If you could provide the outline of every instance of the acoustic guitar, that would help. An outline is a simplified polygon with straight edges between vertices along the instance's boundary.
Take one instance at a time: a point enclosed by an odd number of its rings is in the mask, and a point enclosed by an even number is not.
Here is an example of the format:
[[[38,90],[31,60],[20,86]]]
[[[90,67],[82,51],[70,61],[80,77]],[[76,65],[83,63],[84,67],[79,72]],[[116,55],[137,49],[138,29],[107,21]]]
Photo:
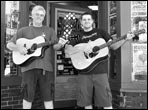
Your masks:
[[[128,36],[124,36],[119,38],[106,43],[106,42],[103,38],[99,38],[94,41],[90,41],[87,43],[80,43],[74,46],[68,45],[65,47],[65,53],[71,58],[73,66],[78,70],[80,71],[87,72],[91,71],[93,68],[101,62],[108,58],[109,50],[109,48],[108,47],[113,44],[121,40],[126,38]],[[84,51],[87,46],[88,48],[88,46],[92,47],[92,52],[88,53],[87,53]],[[136,34],[140,34],[145,32],[145,30],[139,30],[141,31],[137,31],[139,32],[134,34],[134,35]],[[130,39],[134,37],[135,36],[131,36]]]
[[[27,48],[27,54],[24,55],[17,51],[13,51],[12,53],[12,57],[13,61],[16,65],[24,66],[31,62],[32,61],[37,58],[42,58],[44,55],[45,50],[49,47],[48,46],[52,45],[54,43],[50,42],[46,42],[44,37],[43,36],[39,36],[33,39],[20,38],[16,41],[16,45],[19,46],[21,46]]]

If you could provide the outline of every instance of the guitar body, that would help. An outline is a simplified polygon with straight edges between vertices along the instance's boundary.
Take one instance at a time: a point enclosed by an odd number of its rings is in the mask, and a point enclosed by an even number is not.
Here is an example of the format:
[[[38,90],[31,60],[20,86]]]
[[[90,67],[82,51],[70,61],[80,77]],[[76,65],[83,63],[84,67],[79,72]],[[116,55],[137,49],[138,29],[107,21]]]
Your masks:
[[[73,66],[79,71],[82,72],[88,72],[92,70],[96,65],[108,58],[108,55],[109,51],[108,46],[109,46],[119,41],[127,38],[130,39],[134,37],[134,35],[139,35],[137,34],[145,33],[145,30],[138,30],[140,31],[133,33],[135,34],[128,34],[124,36],[120,37],[119,38],[106,43],[106,42],[103,38],[99,38],[94,41],[90,41],[87,43],[81,43],[74,46],[69,45],[65,46],[65,54],[71,58]],[[88,48],[89,45],[90,47],[91,48],[93,52],[89,53],[84,52],[88,49],[84,49],[87,48]]]
[[[43,50],[44,52],[43,47],[39,47],[41,48],[37,48],[33,53],[24,55],[21,54],[17,51],[13,51],[12,54],[13,62],[17,65],[24,65],[28,63],[26,62],[29,62],[38,57],[41,57],[43,52],[42,52]],[[33,39],[31,39],[21,38],[16,41],[16,45],[19,46],[26,47],[27,49],[31,48],[31,47],[34,43],[38,44],[46,42],[45,41],[45,40],[42,36],[38,36],[40,37],[37,37]]]
[[[104,39],[100,38],[98,38],[98,39],[94,41],[90,41],[89,43],[82,43],[78,44],[73,47],[71,46],[67,47],[65,51],[70,57],[72,61],[73,66],[80,71],[86,72],[90,71],[99,63],[103,60],[107,58],[108,56],[109,51],[108,47],[106,47],[102,49],[97,52],[97,53],[98,54],[93,57],[89,57],[89,55],[87,58],[84,52],[84,48],[89,45],[89,46],[93,48],[93,47],[102,45],[103,44],[107,42]]]

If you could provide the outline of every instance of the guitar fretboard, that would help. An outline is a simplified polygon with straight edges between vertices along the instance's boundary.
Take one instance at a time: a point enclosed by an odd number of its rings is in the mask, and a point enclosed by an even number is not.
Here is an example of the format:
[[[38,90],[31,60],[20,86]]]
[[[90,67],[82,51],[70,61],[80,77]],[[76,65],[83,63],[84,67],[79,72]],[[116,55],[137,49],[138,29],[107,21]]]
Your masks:
[[[99,46],[100,47],[95,46],[97,47],[94,47],[93,52],[96,52],[103,48],[104,48],[113,44],[121,40],[126,38],[128,36],[125,35],[119,38],[106,43]],[[145,31],[143,28],[142,30],[140,30],[136,32],[133,33],[134,35],[138,35],[146,32]]]
[[[37,44],[37,48],[44,47],[45,46],[49,46],[55,43],[53,42],[45,42],[43,43]]]
[[[100,49],[104,48],[113,44],[121,40],[126,38],[126,36],[121,37],[119,38],[106,43],[99,46]]]

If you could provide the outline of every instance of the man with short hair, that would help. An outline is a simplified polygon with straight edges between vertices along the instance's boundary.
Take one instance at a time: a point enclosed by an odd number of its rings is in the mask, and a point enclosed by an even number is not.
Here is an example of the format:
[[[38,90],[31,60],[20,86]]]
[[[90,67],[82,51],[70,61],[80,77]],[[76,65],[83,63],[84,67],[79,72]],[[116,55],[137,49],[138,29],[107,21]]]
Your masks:
[[[102,61],[96,63],[96,65],[89,71],[79,71],[78,76],[78,94],[77,105],[86,109],[92,109],[92,99],[94,99],[94,105],[97,107],[102,107],[105,109],[112,109],[112,97],[108,79],[108,55],[106,55],[103,59]],[[66,54],[71,55],[76,53],[75,49],[73,49],[73,46],[83,43],[82,44],[89,44],[85,46],[82,51],[83,51],[86,57],[86,59],[90,57],[91,57],[89,53],[92,53],[95,55],[95,51],[94,53],[92,52],[98,49],[93,45],[88,45],[90,44],[88,43],[94,43],[95,40],[100,39],[100,45],[102,41],[106,42],[112,41],[112,39],[109,35],[108,33],[101,29],[97,29],[93,28],[94,20],[92,14],[88,12],[85,13],[81,15],[80,21],[82,28],[82,30],[78,32],[75,32],[76,35],[79,35],[79,38],[75,41],[76,40],[72,40],[68,41],[63,39],[62,37],[60,38],[62,42],[59,42],[59,48],[61,45],[61,49],[64,45]],[[108,48],[115,50],[121,46],[122,45],[123,45],[126,40],[127,39],[124,39],[112,45]],[[133,35],[131,34],[130,33],[127,37],[128,39],[132,38]],[[94,95],[93,97],[93,93],[94,91]],[[69,42],[68,44],[66,43]],[[93,54],[92,56],[93,59]]]
[[[54,29],[43,25],[42,23],[46,14],[46,13],[45,9],[41,6],[40,5],[36,5],[32,10],[32,17],[33,21],[32,26],[23,27],[19,29],[16,35],[8,42],[7,47],[9,49],[13,51],[17,51],[22,55],[26,55],[29,53],[27,45],[21,46],[17,45],[16,42],[18,39],[23,38],[30,40],[37,38],[38,36],[42,36],[44,38],[46,42],[52,43],[52,44],[47,46],[45,50],[42,54],[44,54],[44,57],[42,58],[37,58],[31,62],[24,66],[24,65],[21,66],[22,78],[22,83],[24,95],[23,102],[23,109],[31,109],[32,103],[35,95],[35,91],[37,83],[39,84],[40,91],[44,101],[44,105],[46,109],[53,109],[53,93],[54,75],[52,61],[53,58],[51,53],[53,48],[54,48],[56,41],[57,43],[57,38]],[[44,49],[44,47],[41,48]],[[26,44],[28,43],[27,41]]]

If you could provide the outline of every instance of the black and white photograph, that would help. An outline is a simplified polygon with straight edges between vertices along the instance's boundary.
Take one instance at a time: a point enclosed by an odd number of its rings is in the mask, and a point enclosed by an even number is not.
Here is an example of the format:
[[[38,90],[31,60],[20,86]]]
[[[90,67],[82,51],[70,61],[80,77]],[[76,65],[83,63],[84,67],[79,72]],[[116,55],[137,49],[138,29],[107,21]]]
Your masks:
[[[147,109],[147,1],[1,1],[1,109]]]

